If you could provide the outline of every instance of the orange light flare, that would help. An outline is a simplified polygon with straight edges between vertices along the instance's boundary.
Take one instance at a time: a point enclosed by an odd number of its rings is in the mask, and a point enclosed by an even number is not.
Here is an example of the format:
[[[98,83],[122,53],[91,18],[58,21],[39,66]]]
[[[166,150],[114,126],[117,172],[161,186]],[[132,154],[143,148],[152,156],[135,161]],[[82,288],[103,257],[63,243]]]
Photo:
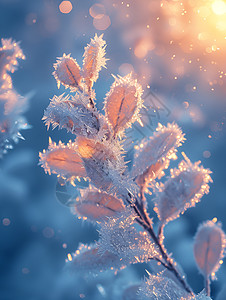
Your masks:
[[[59,9],[61,13],[66,14],[70,13],[73,7],[71,2],[69,1],[62,1],[59,6]]]

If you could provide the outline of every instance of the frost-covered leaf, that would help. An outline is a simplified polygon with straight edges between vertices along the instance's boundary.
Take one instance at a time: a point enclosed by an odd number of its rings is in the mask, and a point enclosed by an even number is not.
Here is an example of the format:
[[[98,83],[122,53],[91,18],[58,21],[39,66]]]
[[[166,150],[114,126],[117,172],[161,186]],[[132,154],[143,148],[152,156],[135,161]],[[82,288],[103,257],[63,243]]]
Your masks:
[[[108,251],[116,255],[126,264],[148,261],[151,258],[158,256],[158,252],[155,247],[153,241],[148,237],[146,232],[138,232],[133,225],[137,216],[133,213],[131,209],[127,208],[124,212],[118,215],[118,217],[111,218],[107,221],[101,224],[100,234],[99,249],[101,253]]]
[[[125,172],[125,163],[121,154],[121,150],[119,144],[106,141],[100,141],[79,136],[76,140],[77,142],[78,151],[83,161],[86,172],[91,181],[95,187],[102,190],[112,194],[116,193],[118,197],[122,196],[122,195],[126,196],[130,190],[134,190],[136,188],[131,179],[122,173]]]
[[[106,251],[103,253],[99,253],[99,249],[97,244],[89,245],[80,244],[80,245],[77,251],[72,255],[68,255],[68,259],[67,262],[66,267],[69,271],[76,272],[92,273],[97,274],[100,272],[105,271],[110,269],[113,270],[118,270],[124,267],[124,265],[122,261],[118,258],[118,256]]]
[[[172,280],[166,277],[149,274],[149,278],[145,279],[141,285],[141,286],[138,292],[138,299],[143,300],[171,300],[175,299],[176,300],[189,299],[189,294],[185,291]]]
[[[95,189],[91,188],[93,189],[88,189],[81,191],[81,197],[78,198],[78,200],[75,204],[74,209],[77,214],[82,217],[84,217],[91,221],[107,221],[109,217],[113,217],[114,216],[118,213],[123,211],[125,208],[124,204],[123,204],[122,200],[119,199],[113,196],[99,190]]]
[[[63,85],[67,88],[68,87],[75,89],[82,89],[81,80],[82,82],[82,77],[80,73],[80,67],[76,60],[71,57],[69,53],[69,55],[63,54],[63,57],[58,58],[57,62],[53,65],[55,70],[53,74],[57,82],[59,88],[61,83]]]
[[[52,124],[53,129],[59,126],[59,128],[65,128],[72,133],[78,135],[82,135],[88,137],[93,137],[97,135],[100,127],[98,116],[97,112],[90,107],[89,98],[83,94],[77,92],[73,98],[68,95],[64,97],[64,94],[58,96],[54,96],[46,110],[45,110],[43,119],[48,128]]]
[[[184,154],[185,160],[181,161],[177,169],[171,169],[171,177],[163,184],[159,187],[159,191],[155,200],[155,210],[162,224],[166,223],[178,217],[180,213],[184,213],[184,211],[190,207],[194,207],[200,200],[204,194],[209,192],[209,187],[208,183],[212,181],[210,174],[211,173],[209,169],[205,169],[201,166],[199,162],[192,164],[188,158]]]
[[[115,80],[111,87],[110,91],[107,93],[105,101],[105,114],[109,123],[112,127],[115,136],[118,135],[124,131],[124,129],[130,127],[136,120],[139,121],[139,112],[142,107],[143,103],[141,98],[143,91],[141,86],[136,80],[132,78],[132,72],[124,77],[118,76],[120,77],[114,77]]]
[[[100,73],[101,68],[106,66],[105,49],[106,42],[103,39],[103,35],[98,36],[96,34],[95,36],[87,46],[84,53],[83,68],[82,73],[85,83],[89,92],[92,87],[94,82],[96,82],[99,76],[99,71]]]
[[[65,145],[60,141],[58,145],[55,143],[53,143],[50,138],[49,145],[47,152],[44,149],[43,153],[39,153],[41,166],[44,168],[45,172],[51,174],[51,173],[60,175],[73,181],[77,177],[86,177],[86,172],[82,161],[80,157],[76,152],[74,143],[70,142],[66,145]]]
[[[225,234],[221,228],[220,224],[213,221],[207,221],[200,225],[196,234],[194,242],[194,254],[197,266],[205,278],[207,278],[211,275],[214,279],[216,272],[220,266],[223,258],[226,244],[226,239]]]
[[[163,170],[169,167],[170,159],[175,159],[178,157],[176,155],[177,147],[181,146],[182,142],[185,140],[184,135],[181,130],[176,124],[172,123],[173,124],[168,123],[167,126],[164,126],[159,123],[154,135],[146,139],[142,140],[139,146],[135,146],[135,150],[133,166],[131,172],[133,177],[136,177],[136,181],[143,189],[147,186],[149,182],[164,175]]]

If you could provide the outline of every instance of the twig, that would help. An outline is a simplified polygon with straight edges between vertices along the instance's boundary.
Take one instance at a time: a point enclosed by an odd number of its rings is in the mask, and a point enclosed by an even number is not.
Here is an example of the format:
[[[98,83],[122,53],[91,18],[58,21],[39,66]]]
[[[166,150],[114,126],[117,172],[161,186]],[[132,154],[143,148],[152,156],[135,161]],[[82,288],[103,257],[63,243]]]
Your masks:
[[[207,296],[211,297],[210,296],[210,280],[208,276],[205,280],[205,288]]]
[[[194,296],[194,294],[190,287],[189,287],[184,279],[178,271],[173,264],[171,259],[168,255],[166,251],[159,241],[157,237],[154,232],[151,222],[151,221],[148,215],[144,209],[142,209],[141,205],[140,205],[138,200],[136,199],[135,203],[130,205],[134,210],[140,219],[141,220],[136,219],[139,224],[149,233],[154,242],[158,247],[161,254],[166,264],[170,270],[170,271],[174,273],[174,274],[185,290],[193,296]]]

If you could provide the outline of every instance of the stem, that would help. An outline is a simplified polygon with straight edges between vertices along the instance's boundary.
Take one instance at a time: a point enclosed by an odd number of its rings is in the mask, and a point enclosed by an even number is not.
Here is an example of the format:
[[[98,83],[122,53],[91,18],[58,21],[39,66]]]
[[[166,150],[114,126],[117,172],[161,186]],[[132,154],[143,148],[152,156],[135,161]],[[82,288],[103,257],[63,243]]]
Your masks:
[[[159,241],[163,241],[163,227],[164,227],[162,223],[160,223],[158,229],[158,239]]]
[[[205,280],[205,288],[207,296],[211,297],[210,296],[210,282],[209,275]]]
[[[149,234],[153,240],[156,245],[157,245],[162,256],[165,262],[168,267],[167,268],[172,272],[173,272],[176,277],[186,291],[194,296],[194,294],[190,287],[187,284],[184,279],[181,275],[177,270],[173,264],[172,261],[168,255],[166,251],[159,241],[157,237],[154,232],[151,222],[151,221],[145,210],[144,211],[136,198],[134,205],[131,205],[132,207],[135,211],[138,216],[139,216],[140,220],[137,219],[137,221]]]

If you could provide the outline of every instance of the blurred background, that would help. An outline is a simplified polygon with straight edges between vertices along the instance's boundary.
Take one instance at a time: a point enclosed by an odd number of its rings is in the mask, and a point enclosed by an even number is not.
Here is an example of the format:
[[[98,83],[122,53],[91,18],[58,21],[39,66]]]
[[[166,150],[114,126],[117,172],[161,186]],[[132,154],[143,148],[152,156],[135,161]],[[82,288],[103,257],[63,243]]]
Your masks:
[[[65,91],[62,87],[59,91],[52,75],[53,64],[60,55],[70,53],[81,65],[84,48],[96,32],[99,36],[102,32],[107,43],[107,69],[102,70],[99,79],[95,85],[98,109],[102,110],[104,97],[113,81],[111,74],[125,75],[131,71],[137,74],[137,78],[143,84],[146,110],[141,113],[145,126],[143,130],[137,123],[127,133],[136,145],[144,136],[152,134],[158,123],[177,122],[185,133],[187,140],[181,149],[188,155],[192,162],[201,160],[204,167],[212,169],[213,182],[208,195],[203,197],[202,201],[180,218],[170,223],[166,229],[166,244],[169,251],[183,268],[191,285],[196,293],[203,289],[203,280],[196,268],[193,256],[192,243],[193,237],[200,222],[217,217],[226,232],[226,181],[225,176],[226,130],[225,126],[226,110],[225,84],[226,72],[226,1],[216,0],[161,1],[157,0],[122,1],[114,0],[85,1],[77,0],[68,1],[48,0],[0,0],[0,38],[12,38],[19,41],[27,60],[20,62],[19,68],[13,75],[13,83],[16,90],[22,95],[30,95],[29,108],[25,115],[32,128],[22,132],[26,141],[20,141],[0,162],[0,300],[17,299],[42,300],[57,299],[114,299],[125,288],[145,275],[144,266],[131,267],[130,273],[124,272],[129,282],[124,282],[123,276],[119,273],[115,279],[121,290],[115,291],[112,273],[106,277],[88,279],[73,275],[65,274],[63,270],[67,254],[76,251],[79,242],[88,243],[99,238],[95,227],[76,219],[71,213],[69,208],[61,204],[55,197],[57,177],[45,175],[38,163],[38,153],[48,146],[48,137],[51,136],[53,140],[66,142],[74,137],[63,130],[47,131],[41,119],[44,111],[53,95],[60,95]],[[217,274],[218,280],[212,284],[213,300],[224,286],[226,275],[225,263]],[[106,294],[101,287],[107,279],[112,280],[111,293]],[[128,144],[129,159],[134,149]]]

